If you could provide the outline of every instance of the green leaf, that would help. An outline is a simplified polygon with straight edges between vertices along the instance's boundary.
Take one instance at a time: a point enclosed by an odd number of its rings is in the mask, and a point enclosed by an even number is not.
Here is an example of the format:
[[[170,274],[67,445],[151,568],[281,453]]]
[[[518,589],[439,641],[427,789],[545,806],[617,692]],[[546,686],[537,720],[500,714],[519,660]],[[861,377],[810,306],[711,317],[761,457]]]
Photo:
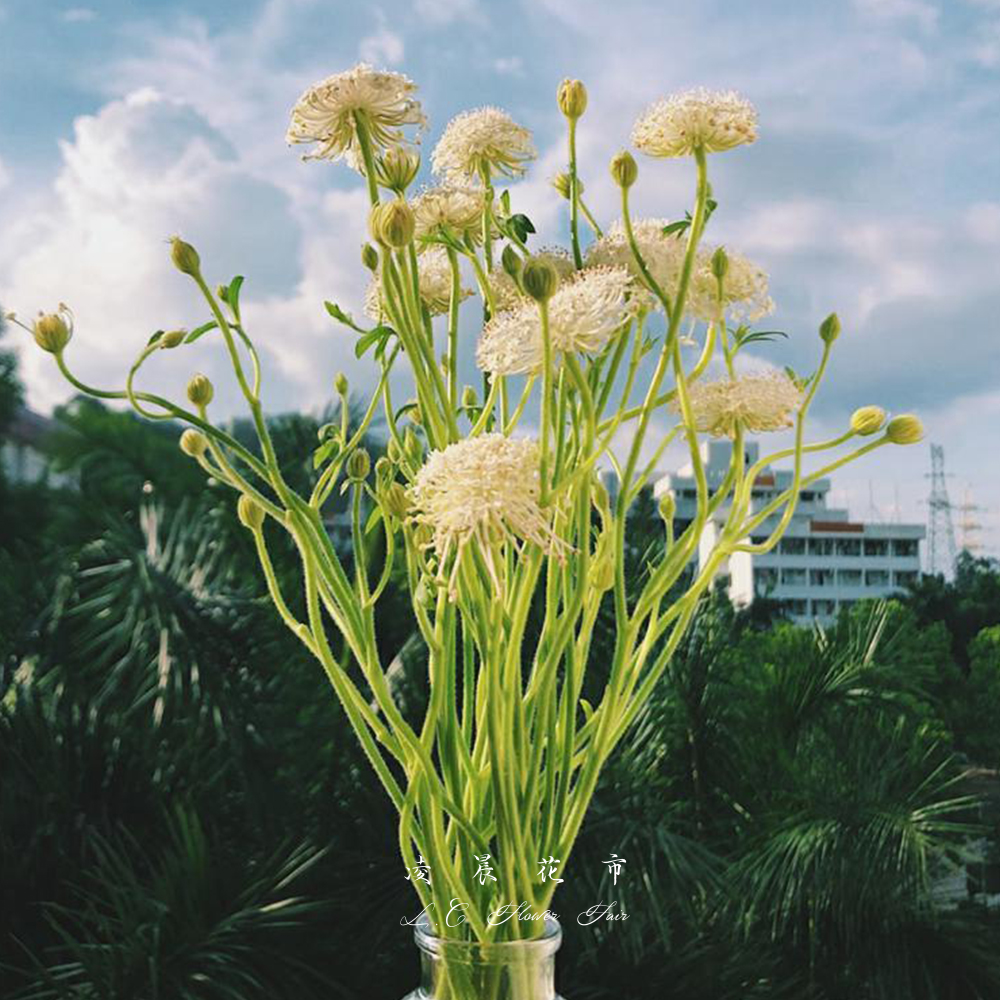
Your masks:
[[[382,519],[382,508],[376,505],[372,509],[365,526],[364,533],[366,536],[372,533],[378,526]]]
[[[508,222],[511,230],[522,243],[527,241],[528,235],[537,232],[530,219],[525,214],[516,214],[511,216]]]
[[[159,341],[164,334],[165,331],[161,330],[158,330],[152,334],[147,342],[147,348],[152,346]]]
[[[193,343],[207,332],[217,327],[216,321],[212,320],[198,327],[190,332],[185,339],[184,343]]]
[[[690,218],[671,223],[663,227],[662,232],[664,236],[677,235],[685,231],[690,225]]]
[[[355,356],[360,359],[373,345],[377,344],[376,356],[379,357],[390,337],[396,335],[392,328],[384,325],[379,325],[369,331],[363,333],[355,345]]]
[[[240,315],[239,298],[242,285],[245,279],[242,275],[237,275],[231,281],[227,289],[226,300],[238,322],[240,321]]]

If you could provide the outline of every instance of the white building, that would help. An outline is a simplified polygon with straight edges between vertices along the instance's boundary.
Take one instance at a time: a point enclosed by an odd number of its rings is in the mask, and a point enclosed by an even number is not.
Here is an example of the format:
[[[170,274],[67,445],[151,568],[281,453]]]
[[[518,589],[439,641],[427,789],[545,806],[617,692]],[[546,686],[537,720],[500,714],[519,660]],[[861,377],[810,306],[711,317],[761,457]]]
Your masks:
[[[789,617],[799,622],[830,621],[838,611],[860,599],[882,597],[901,591],[920,577],[920,541],[926,536],[923,524],[865,523],[851,520],[848,511],[826,507],[830,481],[823,478],[800,491],[799,504],[779,544],[767,554],[734,553],[720,571],[729,576],[729,595],[736,605],[746,605],[759,595],[780,601]],[[697,503],[696,485],[690,465],[660,478],[653,489],[657,498],[672,490],[676,501],[675,534],[687,528],[695,514]],[[793,472],[765,467],[752,486],[751,510],[760,510],[792,484]],[[720,486],[730,465],[732,442],[721,440],[701,445],[710,490]],[[717,510],[703,530],[698,557],[703,560],[711,550],[730,510],[727,502]],[[750,541],[754,543],[765,541],[779,520],[781,509],[757,528]],[[757,442],[745,443],[747,465],[756,462],[759,455]]]

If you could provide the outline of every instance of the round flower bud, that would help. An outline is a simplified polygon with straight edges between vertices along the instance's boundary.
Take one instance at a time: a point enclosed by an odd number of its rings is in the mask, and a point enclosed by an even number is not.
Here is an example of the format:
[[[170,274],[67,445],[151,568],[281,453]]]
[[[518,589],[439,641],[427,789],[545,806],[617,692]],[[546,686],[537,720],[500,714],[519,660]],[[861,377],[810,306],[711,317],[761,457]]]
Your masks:
[[[369,243],[365,243],[362,248],[361,258],[364,266],[374,273],[378,267],[378,251]]]
[[[177,237],[172,237],[171,242],[171,258],[173,263],[178,270],[193,277],[200,274],[200,258],[194,247]]]
[[[371,468],[371,461],[370,456],[366,449],[362,448],[357,448],[348,456],[346,467],[347,474],[349,479],[354,482],[363,482],[367,477]]]
[[[71,338],[72,334],[72,320],[67,310],[62,309],[57,313],[39,315],[38,319],[34,321],[32,331],[35,342],[44,350],[50,353],[57,354],[61,353]]]
[[[208,447],[208,441],[204,434],[199,431],[189,428],[182,433],[179,442],[179,446],[184,453],[193,458],[199,458],[204,454]]]
[[[513,278],[517,278],[521,273],[523,266],[523,261],[519,254],[509,245],[505,246],[501,256],[501,261],[504,271]]]
[[[349,383],[346,375],[342,372],[338,372],[334,379],[334,386],[335,390],[339,395],[343,396],[347,395],[349,388]]]
[[[711,268],[713,276],[719,281],[723,281],[728,271],[728,257],[723,246],[719,246],[713,254],[711,260]]]
[[[673,521],[676,511],[676,500],[672,491],[667,491],[660,499],[658,505],[659,513],[664,522],[669,523]]]
[[[242,525],[252,531],[258,531],[262,527],[265,517],[265,510],[248,495],[244,494],[239,497],[237,508],[238,517]]]
[[[561,172],[552,179],[552,185],[555,189],[564,199],[569,200],[572,192],[572,184],[570,176],[567,172]],[[582,193],[582,185],[578,180],[577,184],[578,192]]]
[[[397,465],[400,463],[402,456],[401,450],[395,438],[390,437],[386,447],[387,458]]]
[[[413,211],[404,199],[398,198],[373,209],[372,216],[373,234],[378,241],[394,249],[401,249],[407,246],[413,239],[415,231],[415,217]]]
[[[613,586],[615,579],[615,563],[609,550],[597,555],[591,567],[590,578],[590,583],[597,591],[604,592]]]
[[[819,329],[820,338],[827,344],[831,344],[839,337],[841,326],[837,313],[831,313],[822,323]]]
[[[885,435],[888,440],[895,444],[904,445],[915,444],[922,440],[924,435],[923,425],[919,418],[911,414],[905,414],[892,418],[886,427]]]
[[[422,464],[423,460],[424,449],[418,436],[411,427],[407,427],[404,432],[403,441],[403,445],[406,456],[413,464],[418,465]]]
[[[475,389],[471,386],[465,386],[462,393],[461,402],[462,407],[467,409],[478,407],[478,395]]]
[[[859,408],[851,415],[850,426],[852,431],[861,436],[866,436],[877,433],[884,425],[886,418],[886,412],[880,407],[872,405]]]
[[[420,159],[418,155],[398,146],[390,148],[376,160],[376,176],[380,185],[401,195],[415,178],[419,170],[420,164]]]
[[[610,172],[616,184],[623,189],[628,189],[636,182],[638,170],[636,162],[631,154],[626,150],[622,150],[612,158],[610,165]]]
[[[193,405],[200,408],[207,407],[211,402],[214,396],[214,389],[208,377],[202,374],[197,374],[192,377],[187,386],[187,398]]]
[[[406,490],[400,482],[394,482],[381,492],[379,498],[382,508],[391,516],[403,521],[407,515],[410,507],[409,497]]]
[[[522,281],[525,292],[538,302],[544,302],[551,298],[558,286],[559,280],[558,272],[552,262],[546,258],[531,257],[524,265],[522,273]]]
[[[164,349],[171,349],[175,348],[184,342],[184,340],[187,335],[187,330],[183,329],[179,329],[166,332],[162,335],[159,341],[159,346]]]
[[[588,97],[584,84],[578,80],[564,79],[558,88],[557,97],[560,110],[569,120],[575,120],[582,116],[587,107]]]

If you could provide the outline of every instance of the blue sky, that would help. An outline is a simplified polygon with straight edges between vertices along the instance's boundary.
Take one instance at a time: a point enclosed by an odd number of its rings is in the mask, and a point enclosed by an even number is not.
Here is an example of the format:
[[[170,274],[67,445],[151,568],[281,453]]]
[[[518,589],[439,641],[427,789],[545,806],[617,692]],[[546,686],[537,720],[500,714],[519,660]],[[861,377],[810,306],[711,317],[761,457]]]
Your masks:
[[[840,427],[854,406],[869,403],[922,413],[933,441],[944,443],[956,495],[969,483],[979,504],[1000,507],[1000,287],[1000,0],[843,0],[837,3],[709,2],[415,0],[366,4],[311,0],[62,3],[51,0],[0,0],[0,303],[27,315],[65,299],[78,315],[73,360],[84,374],[104,384],[118,381],[149,331],[200,322],[194,298],[167,262],[164,238],[179,231],[198,246],[213,278],[246,273],[246,319],[266,358],[268,407],[318,406],[327,399],[333,372],[343,367],[360,388],[372,373],[353,359],[350,340],[321,311],[324,297],[358,310],[365,283],[357,254],[363,236],[364,194],[357,177],[341,165],[302,163],[283,141],[289,108],[306,85],[363,59],[406,72],[417,82],[430,122],[427,150],[453,113],[485,103],[499,104],[534,131],[541,157],[527,180],[513,187],[513,201],[535,220],[543,244],[565,240],[563,205],[547,189],[565,154],[554,88],[566,74],[584,79],[592,95],[580,141],[588,202],[609,222],[616,210],[606,165],[649,100],[692,85],[741,89],[760,108],[761,130],[757,144],[711,159],[719,206],[709,236],[739,248],[769,269],[778,312],[768,324],[789,331],[790,341],[761,353],[759,361],[808,369],[816,352],[815,326],[835,308],[845,331],[816,414],[819,432]],[[884,514],[924,519],[928,449],[895,450],[836,478],[839,499],[864,516],[874,504]],[[690,164],[642,160],[636,204],[640,213],[678,217],[690,201]],[[22,366],[32,405],[44,411],[68,396],[45,357],[24,349]],[[177,391],[195,366],[222,380],[222,369],[206,347],[166,363],[157,377]],[[235,396],[220,388],[220,406],[236,408]],[[996,528],[983,539],[996,552],[1000,535]]]

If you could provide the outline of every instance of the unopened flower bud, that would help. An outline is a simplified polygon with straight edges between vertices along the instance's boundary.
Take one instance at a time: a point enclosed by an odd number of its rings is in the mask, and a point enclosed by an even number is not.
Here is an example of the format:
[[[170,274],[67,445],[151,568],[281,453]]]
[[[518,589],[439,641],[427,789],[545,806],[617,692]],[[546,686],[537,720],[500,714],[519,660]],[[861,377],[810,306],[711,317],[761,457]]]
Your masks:
[[[376,271],[378,267],[378,251],[369,243],[365,243],[362,248],[361,257],[363,265],[372,272]]]
[[[923,425],[919,418],[911,414],[905,414],[892,418],[886,427],[885,434],[886,438],[894,444],[905,445],[917,443],[923,439],[924,433]]]
[[[474,408],[478,406],[478,395],[475,389],[471,386],[465,386],[462,393],[461,400],[462,407],[466,409]]]
[[[886,412],[880,407],[872,405],[859,408],[851,415],[850,426],[852,431],[861,436],[866,436],[877,433],[884,425],[886,418]]]
[[[242,525],[252,531],[260,530],[265,519],[265,510],[253,499],[249,495],[244,494],[239,497],[237,508],[238,517]]]
[[[349,389],[349,383],[346,375],[342,372],[338,372],[334,379],[334,387],[339,396],[346,396]]]
[[[395,438],[390,437],[386,449],[387,456],[393,463],[398,465],[403,457],[402,452]]]
[[[664,522],[668,523],[672,523],[676,512],[676,500],[673,491],[667,491],[660,498],[658,504],[659,513]]]
[[[204,454],[208,447],[208,441],[204,434],[199,431],[189,428],[182,433],[179,442],[180,449],[186,454],[193,458],[199,458]]]
[[[711,268],[713,276],[720,282],[724,280],[728,270],[728,257],[723,246],[719,246],[713,254],[711,260]]]
[[[193,277],[200,274],[200,258],[194,247],[177,237],[172,237],[171,242],[171,258],[173,263],[178,270]]]
[[[32,331],[34,339],[38,346],[49,353],[60,354],[71,338],[73,327],[71,313],[64,307],[60,306],[59,312],[50,314],[41,314],[38,319],[34,321]]]
[[[411,427],[407,427],[404,432],[403,441],[403,445],[406,456],[414,465],[421,465],[423,458],[423,447],[418,436]]]
[[[520,274],[523,267],[523,261],[520,255],[509,245],[505,246],[501,256],[501,262],[504,270],[507,274],[516,279]]]
[[[819,329],[820,337],[825,344],[832,344],[838,337],[841,330],[841,325],[838,317],[836,313],[831,313],[822,323]]]
[[[593,483],[592,488],[592,499],[594,504],[597,509],[605,518],[610,516],[611,501],[609,492],[606,486],[600,479],[596,479]]]
[[[415,231],[415,217],[412,209],[405,200],[398,198],[374,208],[371,215],[372,234],[378,241],[394,249],[402,249],[412,241]]]
[[[538,302],[544,302],[551,298],[558,286],[559,280],[558,274],[552,262],[546,258],[531,257],[524,265],[522,273],[522,282],[525,292]]]
[[[415,178],[419,170],[420,164],[420,159],[418,155],[401,147],[392,147],[376,160],[376,176],[380,185],[401,195]]]
[[[183,329],[178,329],[165,332],[159,339],[159,346],[164,349],[173,349],[183,343],[187,335],[187,330]]]
[[[347,459],[346,470],[349,479],[355,482],[363,482],[367,477],[371,468],[371,461],[370,456],[367,450],[359,447],[352,452]]]
[[[379,497],[383,509],[391,516],[401,520],[405,519],[409,510],[410,504],[407,492],[401,483],[395,482],[388,486],[381,493]]]
[[[207,376],[199,373],[192,377],[187,386],[187,399],[195,406],[201,408],[207,407],[211,402],[214,396],[214,388]]]
[[[611,588],[615,580],[615,564],[609,550],[598,554],[591,565],[590,578],[590,583],[597,591],[602,592]]]
[[[558,88],[557,97],[559,108],[566,117],[571,120],[577,119],[583,115],[587,107],[588,97],[585,85],[579,80],[564,79]]]
[[[634,157],[626,150],[622,150],[612,158],[610,165],[610,172],[616,184],[623,189],[628,189],[634,184],[637,178],[638,170]]]
[[[567,172],[561,172],[552,178],[552,185],[559,194],[565,199],[569,200],[572,193],[572,182],[570,176]],[[583,186],[578,179],[577,184],[578,193],[582,193]]]

